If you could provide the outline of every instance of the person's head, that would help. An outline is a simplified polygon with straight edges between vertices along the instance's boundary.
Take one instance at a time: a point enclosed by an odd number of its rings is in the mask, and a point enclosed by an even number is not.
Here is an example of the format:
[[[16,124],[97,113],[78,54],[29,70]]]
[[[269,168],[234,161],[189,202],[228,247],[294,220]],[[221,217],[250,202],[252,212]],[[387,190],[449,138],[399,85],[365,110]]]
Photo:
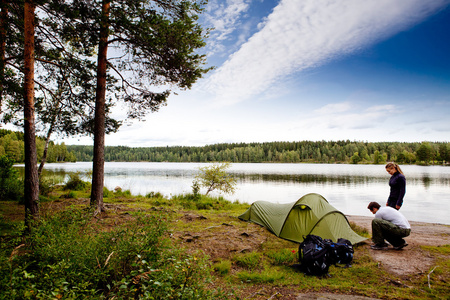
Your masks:
[[[394,173],[398,172],[402,174],[404,174],[403,173],[398,164],[392,162],[388,162],[385,167],[387,172],[391,175],[396,174]]]
[[[380,204],[376,202],[370,202],[367,208],[374,214],[377,212],[380,207]]]

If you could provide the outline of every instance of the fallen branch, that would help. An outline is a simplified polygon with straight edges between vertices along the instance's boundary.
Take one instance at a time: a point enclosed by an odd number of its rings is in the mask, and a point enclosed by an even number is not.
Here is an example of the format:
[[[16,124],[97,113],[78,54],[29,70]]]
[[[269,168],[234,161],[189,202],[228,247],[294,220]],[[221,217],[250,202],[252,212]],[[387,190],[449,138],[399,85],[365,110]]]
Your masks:
[[[279,292],[277,292],[274,294],[269,298],[267,299],[269,300],[273,299],[278,293],[279,295]]]
[[[108,257],[106,261],[105,262],[104,266],[105,268],[108,263],[110,259],[114,252],[114,250]]]
[[[264,288],[262,288],[256,292],[253,293],[249,296],[243,299],[250,299],[254,297],[256,295],[263,295],[262,290],[263,292]]]
[[[437,266],[435,266],[430,272],[427,276],[428,280],[428,285],[431,290],[430,277],[431,273],[433,273],[433,272]]]
[[[216,226],[211,226],[206,228],[206,229],[210,229],[219,227],[222,225],[214,225]]]

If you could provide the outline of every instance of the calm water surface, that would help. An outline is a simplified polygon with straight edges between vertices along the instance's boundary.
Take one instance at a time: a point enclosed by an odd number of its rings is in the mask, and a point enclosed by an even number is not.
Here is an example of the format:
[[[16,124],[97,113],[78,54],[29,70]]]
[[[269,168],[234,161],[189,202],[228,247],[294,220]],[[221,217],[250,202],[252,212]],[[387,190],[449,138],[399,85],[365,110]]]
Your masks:
[[[335,207],[344,213],[350,215],[373,216],[366,208],[369,202],[376,201],[383,205],[386,201],[389,194],[389,187],[388,183],[390,176],[385,170],[383,165],[307,164],[261,164],[242,163],[233,165],[229,170],[237,179],[237,187],[235,195],[223,195],[226,199],[239,201],[245,203],[252,203],[257,200],[263,200],[278,203],[290,203],[309,193],[317,193],[322,195]],[[105,186],[111,190],[118,186],[125,190],[130,190],[133,195],[145,195],[150,192],[159,192],[168,197],[179,194],[192,192],[192,182],[200,167],[209,165],[205,163],[163,163],[141,162],[137,163],[123,162],[107,162],[105,166]],[[410,220],[437,223],[450,224],[450,167],[434,166],[406,166],[401,166],[407,180],[407,191],[401,212]],[[92,169],[92,162],[76,162],[78,163],[47,164],[45,168],[49,173],[85,172]]]

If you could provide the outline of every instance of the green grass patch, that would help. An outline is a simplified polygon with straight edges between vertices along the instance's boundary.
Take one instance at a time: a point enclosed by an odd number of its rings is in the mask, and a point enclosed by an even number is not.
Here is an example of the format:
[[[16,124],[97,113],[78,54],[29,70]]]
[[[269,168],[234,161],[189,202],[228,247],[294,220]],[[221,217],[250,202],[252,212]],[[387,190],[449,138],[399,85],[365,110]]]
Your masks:
[[[233,258],[233,262],[239,266],[245,268],[252,270],[259,269],[261,268],[262,254],[263,253],[253,252],[248,252],[250,253],[246,253],[235,255]]]
[[[255,283],[259,284],[264,283],[272,283],[279,282],[282,278],[283,280],[284,276],[283,273],[279,272],[278,270],[270,269],[266,269],[259,272],[253,272],[245,270],[243,271],[238,272],[234,277],[242,282],[250,284],[251,283]]]
[[[222,260],[212,265],[213,268],[218,274],[223,275],[229,274],[231,269],[231,261],[229,260]]]
[[[353,222],[349,222],[350,226],[354,232],[355,231],[358,234],[364,237],[370,238],[371,236],[369,232],[366,228],[361,227],[357,225]]]
[[[282,265],[293,264],[297,262],[298,261],[297,250],[295,249],[290,249],[282,248],[284,249],[272,250],[268,251],[266,254],[267,258],[268,257],[272,260],[272,264],[275,265]]]
[[[446,255],[450,255],[450,245],[444,245],[440,246],[421,246],[421,248],[430,252],[438,254]]]

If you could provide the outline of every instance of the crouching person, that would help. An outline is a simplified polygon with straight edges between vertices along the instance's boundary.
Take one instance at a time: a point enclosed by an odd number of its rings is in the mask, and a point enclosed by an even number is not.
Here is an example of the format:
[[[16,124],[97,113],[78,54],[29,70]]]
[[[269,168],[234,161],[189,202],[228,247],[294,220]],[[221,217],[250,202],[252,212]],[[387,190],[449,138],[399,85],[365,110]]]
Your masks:
[[[368,209],[376,216],[372,221],[372,241],[375,243],[370,247],[375,250],[379,250],[386,249],[387,245],[385,241],[388,241],[397,251],[408,245],[403,238],[409,236],[411,231],[411,227],[407,219],[397,210],[388,206],[382,207],[376,202],[369,202]]]

